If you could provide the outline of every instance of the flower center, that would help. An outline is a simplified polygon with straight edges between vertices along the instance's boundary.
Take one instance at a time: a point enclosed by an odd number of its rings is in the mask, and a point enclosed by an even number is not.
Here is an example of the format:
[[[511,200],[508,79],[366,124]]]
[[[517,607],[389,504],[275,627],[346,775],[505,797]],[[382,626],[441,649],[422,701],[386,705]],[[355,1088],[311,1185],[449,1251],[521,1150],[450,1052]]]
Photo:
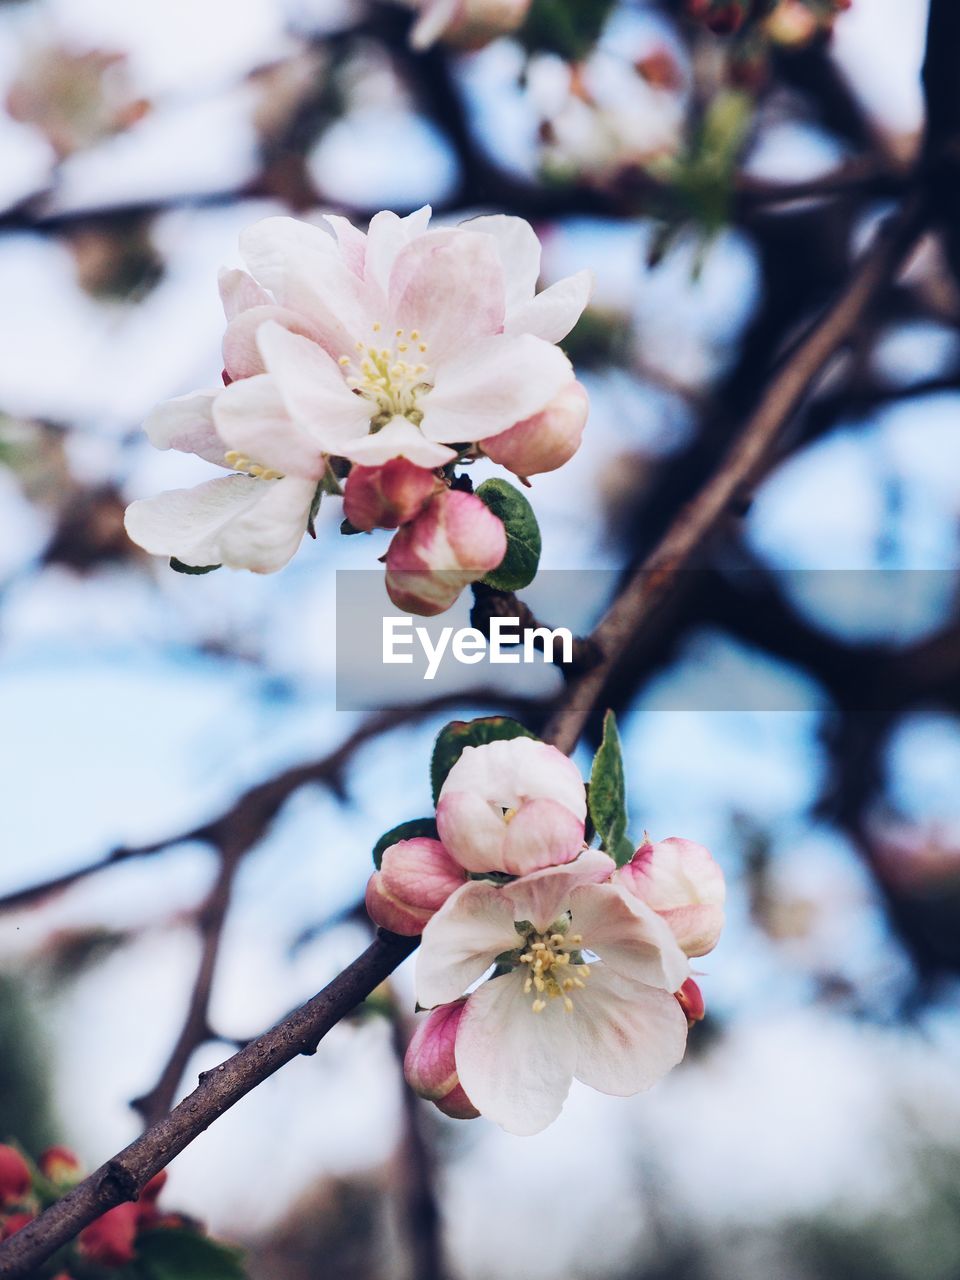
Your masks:
[[[559,922],[543,933],[532,931],[526,935],[524,952],[519,957],[520,964],[529,965],[529,971],[524,982],[524,993],[535,995],[531,1006],[533,1013],[540,1013],[546,1008],[548,1000],[562,999],[565,1012],[573,1011],[573,994],[585,987],[590,968],[582,956],[582,936],[578,934],[567,935],[565,922]]]
[[[374,402],[380,410],[372,421],[371,431],[377,431],[397,416],[405,417],[418,427],[424,417],[419,405],[420,396],[430,388],[424,377],[428,374],[428,365],[417,358],[426,355],[428,347],[418,330],[396,329],[389,346],[383,345],[381,322],[372,325],[375,338],[370,342],[357,341],[356,346],[357,356],[341,355],[339,362],[348,385],[357,393]]]
[[[270,468],[266,468],[248,458],[235,449],[224,454],[224,460],[229,467],[235,471],[247,474],[252,477],[267,480],[274,480],[283,478],[283,473]]]

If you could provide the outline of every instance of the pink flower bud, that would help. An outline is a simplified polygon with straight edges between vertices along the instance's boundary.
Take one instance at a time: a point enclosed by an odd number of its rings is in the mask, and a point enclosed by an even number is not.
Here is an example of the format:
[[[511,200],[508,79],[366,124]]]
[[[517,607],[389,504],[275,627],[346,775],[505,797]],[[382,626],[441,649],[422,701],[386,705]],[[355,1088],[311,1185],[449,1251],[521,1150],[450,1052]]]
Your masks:
[[[82,1171],[80,1161],[73,1151],[68,1148],[60,1146],[53,1146],[44,1151],[37,1160],[38,1167],[43,1175],[50,1181],[61,1186],[71,1185],[78,1181]]]
[[[4,1219],[0,1228],[0,1240],[6,1240],[21,1230],[34,1220],[36,1215],[30,1212],[22,1212],[13,1214]]]
[[[431,1101],[445,1114],[456,1119],[475,1119],[479,1114],[460,1085],[455,1056],[456,1033],[467,1001],[460,1000],[433,1010],[420,1022],[407,1050],[404,1062],[404,1074],[409,1085],[419,1096]]]
[[[29,1167],[20,1153],[14,1148],[8,1145],[0,1145],[0,1205],[16,1203],[24,1198],[31,1188],[32,1180]]]
[[[702,993],[697,983],[692,978],[688,978],[675,995],[687,1019],[688,1027],[692,1027],[705,1017],[705,1005]]]
[[[417,466],[405,458],[395,458],[379,466],[354,466],[347,478],[344,495],[344,514],[354,528],[369,532],[376,528],[394,529],[414,519],[422,510],[436,489],[438,480],[432,471]]]
[[[418,936],[429,919],[466,880],[465,870],[450,855],[438,840],[427,838],[417,838],[398,842],[384,852],[380,870],[372,875],[366,891],[366,907],[371,919],[381,927],[406,936]]]
[[[507,543],[504,525],[477,496],[457,490],[443,489],[433,497],[416,519],[402,527],[394,537],[387,554],[386,587],[391,600],[400,609],[423,616],[432,616],[443,612],[455,602],[463,588],[499,565],[506,553]]]
[[[724,923],[725,882],[720,867],[704,847],[691,841],[674,837],[655,844],[647,841],[639,848],[631,861],[616,873],[615,879],[660,915],[670,927],[678,943],[688,956],[702,956],[715,947]]]
[[[139,1212],[138,1204],[124,1203],[110,1210],[82,1231],[79,1238],[78,1249],[82,1256],[107,1267],[121,1267],[132,1261],[135,1256],[134,1243],[138,1226]]]
[[[541,411],[498,435],[482,441],[480,446],[488,457],[522,478],[558,469],[575,454],[580,445],[589,410],[589,401],[586,391],[579,382],[573,381]]]

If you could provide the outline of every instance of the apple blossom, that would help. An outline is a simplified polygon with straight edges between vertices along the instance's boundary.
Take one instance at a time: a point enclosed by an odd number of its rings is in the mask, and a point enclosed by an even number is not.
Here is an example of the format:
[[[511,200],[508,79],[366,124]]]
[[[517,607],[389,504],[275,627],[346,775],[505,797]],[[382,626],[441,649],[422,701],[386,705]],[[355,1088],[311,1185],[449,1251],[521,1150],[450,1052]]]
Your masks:
[[[32,1180],[29,1166],[16,1148],[5,1144],[0,1144],[0,1206],[18,1202],[26,1196],[30,1189]]]
[[[409,1085],[418,1095],[434,1103],[443,1113],[456,1119],[474,1119],[480,1114],[470,1101],[459,1082],[455,1057],[456,1033],[467,1002],[460,1000],[433,1010],[420,1022],[409,1044],[404,1061],[404,1074]]]
[[[220,564],[272,573],[290,559],[307,529],[318,485],[329,476],[329,457],[373,468],[401,458],[427,471],[444,466],[469,449],[540,413],[574,379],[570,363],[557,346],[581,315],[591,290],[588,271],[560,281],[537,294],[541,244],[523,219],[499,215],[477,218],[456,228],[431,229],[426,207],[403,219],[387,211],[374,216],[366,234],[333,214],[320,226],[285,217],[266,218],[243,233],[240,246],[249,270],[229,269],[220,278],[227,327],[224,341],[225,387],[184,397],[160,407],[144,425],[155,446],[192,452],[233,472],[191,490],[180,490],[132,503],[126,521],[130,537],[148,550],[199,568]]]
[[[483,443],[483,451],[490,459],[523,478],[558,469],[578,451],[589,411],[589,401],[586,391],[579,382],[574,381],[564,389],[539,413]]]
[[[692,1027],[705,1017],[705,1002],[699,986],[693,978],[688,978],[675,994],[679,1004],[687,1019],[688,1027]]]
[[[464,869],[454,861],[439,841],[423,837],[398,842],[384,852],[380,869],[371,876],[366,893],[367,911],[374,923],[395,933],[416,937],[434,913],[466,879]]]
[[[545,743],[525,736],[466,748],[442,785],[437,808],[437,827],[447,851],[469,872],[497,872],[518,875],[575,859],[583,847],[586,804],[584,784],[576,766],[562,752]]]
[[[439,39],[465,48],[478,48],[496,38],[517,30],[525,21],[532,0],[407,0],[420,14],[411,33],[411,43],[414,48],[425,49]]]
[[[355,530],[370,531],[377,528],[394,529],[416,517],[439,486],[436,476],[431,472],[415,465],[404,458],[396,458],[376,467],[354,466],[347,479],[344,490],[344,514]]]
[[[71,1149],[61,1146],[53,1146],[41,1153],[37,1160],[38,1167],[43,1175],[50,1181],[61,1186],[68,1186],[78,1181],[82,1173],[80,1161]]]
[[[693,841],[672,837],[655,844],[646,839],[629,863],[616,872],[615,880],[660,915],[670,927],[678,943],[687,955],[693,957],[706,954],[715,947],[724,923],[725,884],[722,870],[706,849]]]
[[[607,855],[587,849],[575,862],[538,871],[502,885],[475,879],[456,891],[426,925],[416,967],[417,999],[424,1008],[448,1005],[462,996],[495,965],[494,974],[469,994],[456,1030],[455,1061],[461,1087],[478,1111],[514,1134],[536,1134],[558,1116],[574,1077],[609,1095],[626,1096],[648,1088],[683,1058],[687,1031],[686,1018],[674,994],[688,977],[688,962],[663,919],[622,887],[609,882],[615,864]]]
[[[474,494],[442,488],[415,519],[401,528],[393,538],[386,556],[386,586],[390,598],[399,609],[425,616],[442,613],[453,604],[464,588],[500,564],[506,552],[507,540],[503,522]]]

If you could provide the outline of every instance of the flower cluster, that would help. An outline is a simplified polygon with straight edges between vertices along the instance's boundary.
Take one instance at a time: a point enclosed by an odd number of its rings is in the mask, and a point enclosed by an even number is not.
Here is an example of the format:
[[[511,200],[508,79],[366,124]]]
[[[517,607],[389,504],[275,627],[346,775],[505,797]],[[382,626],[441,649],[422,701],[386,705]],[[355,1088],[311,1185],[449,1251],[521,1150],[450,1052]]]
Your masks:
[[[455,1118],[486,1116],[516,1135],[536,1133],[557,1118],[574,1077],[609,1095],[627,1096],[651,1086],[683,1057],[688,1024],[703,1017],[703,997],[690,975],[689,958],[706,954],[716,945],[723,922],[724,882],[721,870],[703,847],[680,838],[643,844],[625,866],[585,844],[586,797],[577,766],[555,748],[525,736],[465,748],[443,783],[436,810],[437,838],[401,840],[387,849],[367,889],[367,908],[374,922],[397,933],[422,936],[416,971],[417,1004],[431,1011],[421,1023],[406,1054],[405,1075],[415,1091]]]
[[[220,281],[227,326],[223,344],[225,386],[162,404],[144,427],[154,446],[197,454],[231,472],[191,490],[172,491],[132,503],[125,516],[128,533],[140,546],[195,571],[223,565],[266,573],[286,565],[311,527],[321,494],[343,492],[348,531],[398,530],[386,555],[388,591],[401,607],[428,614],[448,608],[465,585],[500,565],[508,546],[503,524],[455,475],[455,464],[486,455],[523,478],[561,466],[578,448],[588,409],[585,396],[558,344],[578,320],[588,301],[591,277],[584,271],[537,293],[541,246],[529,223],[511,216],[481,216],[457,227],[431,228],[428,207],[402,219],[387,211],[374,216],[365,235],[342,217],[330,215],[319,226],[285,217],[266,218],[241,235],[241,250],[249,270],[225,270]]]

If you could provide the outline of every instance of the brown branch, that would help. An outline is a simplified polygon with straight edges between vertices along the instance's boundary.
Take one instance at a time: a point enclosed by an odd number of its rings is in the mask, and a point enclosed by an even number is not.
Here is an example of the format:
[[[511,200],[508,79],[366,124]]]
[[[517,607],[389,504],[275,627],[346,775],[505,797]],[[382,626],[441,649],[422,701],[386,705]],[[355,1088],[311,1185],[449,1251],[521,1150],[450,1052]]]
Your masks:
[[[632,637],[667,597],[679,573],[737,499],[757,479],[773,457],[775,445],[806,396],[812,383],[851,338],[924,226],[924,209],[920,201],[912,201],[879,235],[837,300],[776,373],[760,402],[714,475],[678,516],[653,551],[636,570],[592,636],[603,651],[603,661],[579,680],[551,719],[545,735],[566,752],[573,749],[592,711],[600,702],[605,685]]]

